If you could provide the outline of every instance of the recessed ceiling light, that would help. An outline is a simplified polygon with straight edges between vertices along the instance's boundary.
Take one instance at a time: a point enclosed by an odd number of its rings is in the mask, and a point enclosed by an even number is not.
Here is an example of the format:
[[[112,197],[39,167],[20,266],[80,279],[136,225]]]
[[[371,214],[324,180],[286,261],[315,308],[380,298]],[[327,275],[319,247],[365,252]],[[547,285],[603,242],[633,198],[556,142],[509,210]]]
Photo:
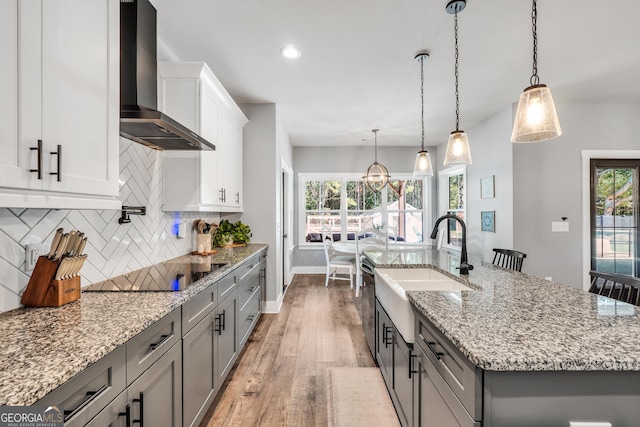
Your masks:
[[[300,57],[301,55],[301,51],[294,46],[292,45],[286,45],[288,46],[284,46],[281,50],[281,54],[285,57],[289,59],[296,59]]]

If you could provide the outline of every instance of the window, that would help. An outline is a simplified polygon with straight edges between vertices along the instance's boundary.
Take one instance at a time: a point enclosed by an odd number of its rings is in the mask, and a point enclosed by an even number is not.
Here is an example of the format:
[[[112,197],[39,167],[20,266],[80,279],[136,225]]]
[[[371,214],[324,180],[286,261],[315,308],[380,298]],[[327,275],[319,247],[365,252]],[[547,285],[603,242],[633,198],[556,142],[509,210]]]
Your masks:
[[[639,216],[639,188],[640,160],[591,159],[591,270],[639,277],[638,258],[639,244],[638,240]]]
[[[366,186],[359,175],[352,174],[343,177],[325,176],[317,174],[299,174],[299,195],[300,205],[305,204],[300,216],[300,244],[322,242],[322,231],[330,231],[335,241],[355,239],[356,232],[368,228],[386,229],[393,240],[418,243],[424,241],[425,195],[424,180],[401,177],[392,181],[379,193],[374,192]]]
[[[466,168],[464,166],[446,169],[439,172],[439,178],[440,208],[441,212],[451,213],[465,220],[465,206],[466,196],[465,192],[466,176]],[[444,245],[453,248],[457,248],[461,247],[462,229],[458,221],[449,219],[447,223]]]

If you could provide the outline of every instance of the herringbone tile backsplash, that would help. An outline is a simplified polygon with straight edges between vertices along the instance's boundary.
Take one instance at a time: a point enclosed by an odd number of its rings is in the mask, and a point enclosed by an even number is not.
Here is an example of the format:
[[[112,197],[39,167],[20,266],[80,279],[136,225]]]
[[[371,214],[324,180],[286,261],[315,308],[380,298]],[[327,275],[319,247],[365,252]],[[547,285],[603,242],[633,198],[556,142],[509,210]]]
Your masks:
[[[47,252],[56,229],[62,226],[66,233],[74,228],[85,233],[89,240],[85,251],[89,256],[81,272],[81,282],[83,286],[185,254],[193,249],[193,233],[190,228],[194,219],[202,218],[210,222],[219,222],[219,214],[190,212],[162,212],[162,153],[124,139],[120,139],[120,200],[126,205],[147,207],[146,216],[131,216],[131,223],[119,225],[120,210],[73,210],[17,209],[0,208],[0,311],[6,311],[20,306],[20,296],[28,282],[31,273],[25,273],[25,245],[45,241],[45,249]],[[177,239],[172,230],[176,222],[187,222],[186,239]]]

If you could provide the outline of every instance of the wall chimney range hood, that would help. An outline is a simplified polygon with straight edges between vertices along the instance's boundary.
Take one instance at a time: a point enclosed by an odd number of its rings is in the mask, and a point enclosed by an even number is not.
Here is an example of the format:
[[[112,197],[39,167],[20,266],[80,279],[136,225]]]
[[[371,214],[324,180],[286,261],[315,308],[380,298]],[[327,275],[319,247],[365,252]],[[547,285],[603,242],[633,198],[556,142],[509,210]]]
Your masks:
[[[121,34],[120,45],[120,135],[126,138],[158,150],[215,150],[215,145],[161,112],[157,110],[157,55],[156,10],[148,0],[120,0],[120,30]]]

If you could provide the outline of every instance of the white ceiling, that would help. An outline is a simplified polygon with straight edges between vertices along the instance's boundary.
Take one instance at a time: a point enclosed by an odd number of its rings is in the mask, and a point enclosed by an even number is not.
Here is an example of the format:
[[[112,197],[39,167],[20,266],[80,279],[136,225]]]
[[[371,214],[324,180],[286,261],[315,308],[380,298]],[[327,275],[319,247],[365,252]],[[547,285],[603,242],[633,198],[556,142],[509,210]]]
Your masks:
[[[182,61],[206,61],[237,102],[267,102],[276,104],[293,146],[370,145],[373,141],[371,129],[379,127],[378,141],[380,145],[420,145],[420,66],[413,58],[420,50],[427,49],[432,56],[425,64],[425,109],[426,145],[440,145],[455,128],[454,53],[453,16],[445,12],[446,0],[152,0],[158,11],[158,36]],[[640,103],[640,26],[636,24],[640,11],[640,2],[636,0],[538,0],[538,64],[540,80],[552,89],[562,123],[562,103]],[[460,80],[461,129],[465,130],[496,112],[510,106],[529,83],[532,61],[531,0],[468,0],[466,9],[459,14]],[[303,53],[296,61],[284,59],[278,52],[285,44],[295,44]]]

